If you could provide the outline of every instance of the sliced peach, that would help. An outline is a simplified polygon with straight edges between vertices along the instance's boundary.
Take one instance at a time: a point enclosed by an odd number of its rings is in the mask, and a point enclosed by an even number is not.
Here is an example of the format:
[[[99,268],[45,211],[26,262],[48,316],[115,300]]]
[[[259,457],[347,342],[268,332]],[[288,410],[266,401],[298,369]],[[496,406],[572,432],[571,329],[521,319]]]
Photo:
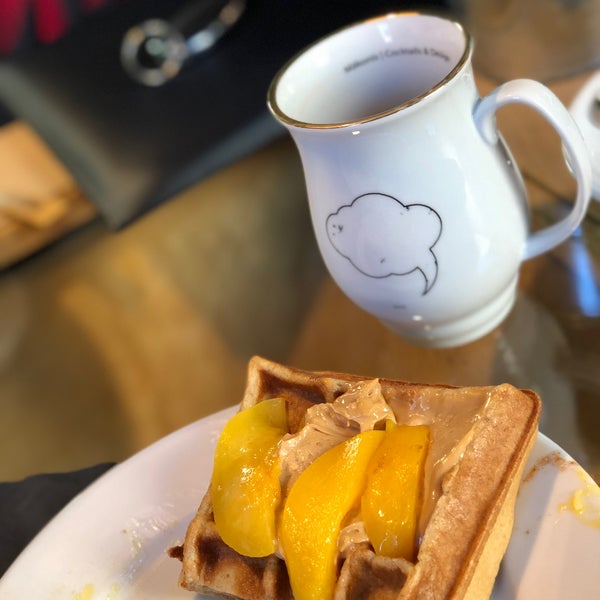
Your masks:
[[[416,547],[416,533],[423,500],[424,465],[430,441],[430,432],[428,426],[397,425],[388,420],[384,440],[374,453],[369,467],[366,488],[361,503],[361,514],[367,534],[377,554],[392,557],[402,557],[408,560],[414,560]]]
[[[211,490],[215,523],[222,540],[239,553],[251,557],[267,556],[275,551],[277,545],[275,515],[281,496],[279,481],[279,461],[277,457],[277,444],[287,431],[287,422],[285,402],[281,397],[262,401],[251,407],[238,413],[227,422],[216,445]]]
[[[367,465],[376,449],[385,435],[383,431],[369,431],[357,435],[335,446],[320,456],[305,469],[293,485],[286,500],[281,521],[280,541],[285,557],[293,593],[296,600],[327,600],[332,599],[337,575],[337,543],[342,522],[351,509],[358,506],[365,486]]]

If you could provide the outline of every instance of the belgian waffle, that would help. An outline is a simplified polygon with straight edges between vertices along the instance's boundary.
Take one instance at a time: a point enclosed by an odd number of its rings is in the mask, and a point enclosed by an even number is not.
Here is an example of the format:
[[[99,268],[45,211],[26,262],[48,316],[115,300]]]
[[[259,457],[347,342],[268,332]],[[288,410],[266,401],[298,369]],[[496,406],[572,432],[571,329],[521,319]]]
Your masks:
[[[482,398],[480,415],[469,426],[461,456],[443,478],[440,496],[436,502],[424,532],[415,562],[378,556],[368,544],[356,545],[341,559],[334,600],[480,599],[489,597],[511,534],[516,496],[525,462],[535,441],[542,402],[534,392],[519,390],[509,385],[476,388],[418,384],[381,379],[380,383],[384,398],[392,398],[396,406],[404,405],[403,411],[416,403],[434,407],[442,396],[459,414],[465,398]],[[251,558],[240,555],[222,541],[215,526],[209,489],[189,526],[183,545],[171,550],[171,554],[183,560],[179,584],[186,589],[215,597],[248,600],[276,600],[293,599],[285,562],[275,554],[262,558]],[[310,372],[281,365],[255,356],[249,363],[247,387],[239,410],[244,410],[265,399],[279,397],[285,398],[290,433],[295,433],[302,427],[306,410],[315,403],[330,403],[353,386],[370,378],[331,372]]]

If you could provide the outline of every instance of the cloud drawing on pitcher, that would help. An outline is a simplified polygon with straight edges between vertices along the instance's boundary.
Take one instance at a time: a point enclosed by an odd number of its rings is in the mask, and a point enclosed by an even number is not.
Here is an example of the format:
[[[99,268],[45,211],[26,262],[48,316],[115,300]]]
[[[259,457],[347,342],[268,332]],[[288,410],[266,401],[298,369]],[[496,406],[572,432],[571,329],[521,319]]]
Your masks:
[[[421,204],[404,204],[392,196],[378,193],[368,193],[355,198],[351,204],[343,206],[327,217],[326,223],[327,235],[333,247],[364,275],[375,278],[382,278],[408,275],[419,270],[424,279],[424,295],[430,291],[436,281],[438,273],[438,261],[433,249],[442,234],[442,222],[438,213],[429,206]]]

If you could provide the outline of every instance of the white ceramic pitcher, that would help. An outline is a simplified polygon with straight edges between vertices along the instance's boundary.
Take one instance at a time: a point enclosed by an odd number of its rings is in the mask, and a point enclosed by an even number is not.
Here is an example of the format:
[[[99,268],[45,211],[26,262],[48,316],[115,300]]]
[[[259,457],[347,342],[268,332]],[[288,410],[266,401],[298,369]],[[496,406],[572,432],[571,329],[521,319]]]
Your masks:
[[[337,32],[309,47],[280,70],[269,90],[268,102],[273,115],[288,128],[299,150],[305,174],[311,214],[318,244],[327,268],[342,290],[357,304],[403,336],[426,345],[447,346],[462,344],[484,335],[501,322],[513,305],[521,262],[546,251],[565,240],[583,219],[590,196],[591,170],[583,139],[565,107],[544,85],[530,80],[515,80],[502,85],[482,100],[477,93],[471,66],[472,39],[459,23],[436,16],[413,13],[398,13],[363,22]],[[527,204],[522,179],[495,126],[495,110],[511,102],[526,103],[540,112],[559,132],[571,170],[578,182],[577,196],[571,211],[562,221],[534,234],[529,233]]]

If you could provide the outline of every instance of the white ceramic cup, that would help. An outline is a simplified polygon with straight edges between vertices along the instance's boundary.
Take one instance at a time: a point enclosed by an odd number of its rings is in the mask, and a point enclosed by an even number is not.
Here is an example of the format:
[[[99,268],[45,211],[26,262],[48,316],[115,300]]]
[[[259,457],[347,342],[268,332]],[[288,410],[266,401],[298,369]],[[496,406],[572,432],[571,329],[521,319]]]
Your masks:
[[[414,13],[397,13],[350,26],[310,46],[282,68],[269,88],[268,102],[271,112],[290,132],[299,150],[305,175],[312,220],[319,248],[330,274],[349,298],[404,337],[425,345],[442,347],[464,344],[488,333],[504,319],[514,303],[520,263],[548,250],[565,240],[581,222],[590,199],[591,167],[583,139],[565,106],[544,86],[532,80],[517,80],[505,83],[483,99],[478,96],[471,67],[472,39],[460,24],[441,17]],[[571,171],[579,186],[572,210],[563,220],[535,233],[529,233],[527,204],[522,178],[495,126],[495,110],[513,101],[524,103],[538,110],[560,134]]]

